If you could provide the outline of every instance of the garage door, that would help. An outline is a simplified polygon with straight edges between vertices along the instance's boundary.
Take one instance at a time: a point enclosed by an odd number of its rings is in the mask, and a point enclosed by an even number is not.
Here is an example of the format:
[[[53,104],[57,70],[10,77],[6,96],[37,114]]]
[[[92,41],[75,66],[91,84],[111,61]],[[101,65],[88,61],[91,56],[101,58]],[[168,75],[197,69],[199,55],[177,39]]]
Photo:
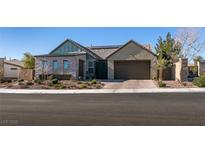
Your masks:
[[[117,79],[137,79],[141,80],[146,79],[150,79],[150,61],[114,61],[114,78]]]

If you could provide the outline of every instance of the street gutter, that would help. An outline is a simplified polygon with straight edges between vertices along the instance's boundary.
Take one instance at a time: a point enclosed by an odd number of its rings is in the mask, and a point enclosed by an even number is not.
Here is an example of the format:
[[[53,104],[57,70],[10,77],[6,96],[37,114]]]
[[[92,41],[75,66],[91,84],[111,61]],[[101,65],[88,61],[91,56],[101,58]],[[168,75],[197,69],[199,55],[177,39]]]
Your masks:
[[[156,88],[152,89],[91,89],[73,90],[59,90],[35,89],[0,89],[0,93],[13,94],[90,94],[111,93],[205,93],[205,88]]]

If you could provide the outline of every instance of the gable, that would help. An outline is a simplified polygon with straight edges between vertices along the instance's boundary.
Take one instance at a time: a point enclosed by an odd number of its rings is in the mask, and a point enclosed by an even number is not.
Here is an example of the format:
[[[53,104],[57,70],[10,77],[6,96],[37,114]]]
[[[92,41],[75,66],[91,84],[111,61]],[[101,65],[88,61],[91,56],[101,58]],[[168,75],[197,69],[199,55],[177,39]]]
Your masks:
[[[59,45],[59,46],[49,53],[51,55],[66,55],[73,52],[81,52],[82,50],[83,49],[79,47],[72,42],[71,42],[67,40],[66,41]]]
[[[155,56],[152,52],[138,44],[133,41],[130,41],[120,48],[114,53],[107,57],[109,58],[106,59],[113,60],[140,60],[151,59],[155,58]]]
[[[68,39],[66,40],[61,44],[49,53],[48,55],[53,56],[53,55],[60,56],[68,55],[74,53],[79,52],[77,53],[85,52],[94,58],[101,59],[101,57],[100,57],[91,51],[87,48],[72,40]]]

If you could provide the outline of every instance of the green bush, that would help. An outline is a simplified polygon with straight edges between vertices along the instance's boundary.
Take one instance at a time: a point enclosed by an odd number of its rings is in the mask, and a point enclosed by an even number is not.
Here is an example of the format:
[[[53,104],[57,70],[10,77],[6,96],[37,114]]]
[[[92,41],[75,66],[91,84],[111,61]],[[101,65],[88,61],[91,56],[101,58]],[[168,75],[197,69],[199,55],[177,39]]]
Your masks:
[[[166,87],[166,83],[164,83],[161,81],[159,81],[158,84],[159,87]]]
[[[55,84],[54,87],[55,89],[59,89],[61,85],[59,84]]]
[[[80,84],[79,87],[81,89],[87,88],[87,85],[85,84]]]
[[[202,77],[198,77],[193,80],[193,84],[199,87],[205,87],[205,76],[200,76]]]
[[[38,84],[42,84],[44,82],[40,79],[35,79],[34,82]]]
[[[54,79],[52,79],[52,84],[58,84],[59,82],[60,81],[56,78]]]
[[[94,80],[91,80],[91,84],[97,84],[97,80],[96,79],[92,79]]]

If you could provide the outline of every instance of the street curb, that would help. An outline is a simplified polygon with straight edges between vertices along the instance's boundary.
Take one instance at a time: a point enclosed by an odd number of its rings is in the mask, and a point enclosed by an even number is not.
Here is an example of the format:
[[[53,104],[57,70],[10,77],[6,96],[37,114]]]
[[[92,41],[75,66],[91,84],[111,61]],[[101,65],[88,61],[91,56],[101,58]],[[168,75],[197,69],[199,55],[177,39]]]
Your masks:
[[[173,88],[159,88],[155,89],[91,89],[73,90],[49,90],[43,89],[45,90],[39,89],[32,90],[30,89],[0,89],[0,94],[92,94],[115,93],[205,93],[205,88],[177,88],[179,89]]]

